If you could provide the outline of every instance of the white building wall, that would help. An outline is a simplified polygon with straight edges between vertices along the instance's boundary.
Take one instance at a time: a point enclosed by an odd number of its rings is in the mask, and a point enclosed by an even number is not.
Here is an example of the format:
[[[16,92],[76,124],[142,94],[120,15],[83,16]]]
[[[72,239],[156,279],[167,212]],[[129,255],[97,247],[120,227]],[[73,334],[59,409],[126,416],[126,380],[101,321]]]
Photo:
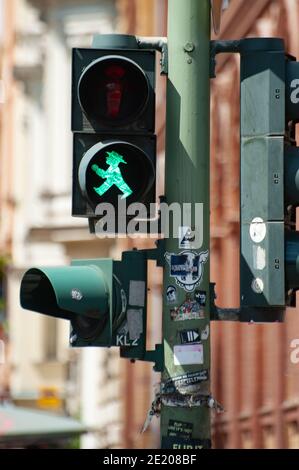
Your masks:
[[[19,304],[19,288],[22,274],[28,267],[42,265],[60,265],[68,263],[70,254],[75,258],[83,258],[85,253],[94,257],[100,257],[102,249],[108,257],[111,241],[106,245],[98,240],[97,244],[88,233],[87,220],[71,219],[72,135],[70,130],[71,102],[71,46],[90,46],[92,34],[112,32],[116,22],[115,2],[111,0],[63,0],[50,2],[23,0],[16,0],[16,44],[14,62],[14,71],[17,87],[17,94],[14,104],[13,156],[14,180],[15,214],[13,236],[12,261],[8,277],[8,303],[12,357],[12,377],[11,388],[13,397],[36,394],[41,386],[57,386],[63,396],[69,397],[67,407],[74,412],[79,412],[84,422],[96,430],[96,434],[87,436],[83,441],[84,447],[109,446],[109,440],[100,437],[104,425],[112,421],[114,428],[119,428],[120,412],[117,395],[103,422],[100,404],[106,400],[103,376],[107,364],[105,350],[94,349],[77,352],[68,348],[68,322],[59,321],[57,327],[57,357],[49,361],[45,355],[45,317],[22,310]],[[113,435],[113,445],[117,447],[118,431]],[[51,10],[47,11],[47,4],[51,5]]]

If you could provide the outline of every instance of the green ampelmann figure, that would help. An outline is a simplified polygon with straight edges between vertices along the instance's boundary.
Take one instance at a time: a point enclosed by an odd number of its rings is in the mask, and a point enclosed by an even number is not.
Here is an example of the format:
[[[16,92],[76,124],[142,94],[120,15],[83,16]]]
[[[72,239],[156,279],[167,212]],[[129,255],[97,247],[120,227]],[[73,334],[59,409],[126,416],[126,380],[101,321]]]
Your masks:
[[[101,196],[107,192],[115,184],[123,194],[120,199],[124,199],[131,195],[133,191],[131,189],[126,182],[125,182],[118,164],[122,163],[127,164],[123,157],[115,151],[110,151],[112,152],[107,152],[106,162],[109,166],[107,170],[104,170],[100,168],[95,164],[92,165],[92,169],[97,175],[106,180],[102,185],[98,187],[94,187],[94,190]]]

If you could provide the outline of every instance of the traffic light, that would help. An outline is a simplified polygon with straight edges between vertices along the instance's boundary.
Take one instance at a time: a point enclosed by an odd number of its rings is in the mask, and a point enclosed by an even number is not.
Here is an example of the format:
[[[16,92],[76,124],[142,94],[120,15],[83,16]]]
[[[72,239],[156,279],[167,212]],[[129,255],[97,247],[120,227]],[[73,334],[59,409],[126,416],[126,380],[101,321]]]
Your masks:
[[[74,216],[87,217],[93,222],[100,218],[97,208],[100,203],[109,203],[113,206],[117,220],[119,199],[124,200],[127,205],[138,202],[144,204],[149,216],[150,204],[155,202],[156,156],[155,115],[155,50],[139,49],[135,36],[117,35],[97,35],[91,49],[73,48],[72,86],[72,130],[74,134],[73,157],[73,195],[72,212]]]
[[[117,346],[134,350],[133,358],[143,359],[146,353],[146,311],[147,289],[147,255],[142,251],[133,250],[129,252],[124,252],[121,261],[115,261],[108,259],[73,260],[70,266],[62,267],[31,268],[24,275],[21,282],[20,297],[21,306],[25,309],[58,318],[69,320],[71,325],[70,342],[72,347],[95,346],[101,346],[106,347]]]
[[[243,39],[240,46],[241,60],[241,243],[240,264],[241,310],[245,311],[252,308],[258,321],[260,312],[265,312],[267,308],[276,311],[279,318],[286,305],[295,305],[295,294],[299,286],[299,234],[296,230],[296,208],[299,204],[299,149],[296,145],[295,125],[299,118],[299,110],[297,97],[299,90],[299,65],[293,57],[286,55],[282,39]]]
[[[89,218],[91,231],[99,218],[98,205],[110,203],[114,208],[117,222],[119,200],[124,200],[129,204],[139,202],[150,211],[150,204],[155,202],[156,154],[155,115],[155,51],[150,48],[139,49],[136,37],[123,35],[102,35],[95,37],[92,49],[73,49],[72,82],[73,179],[72,215]],[[162,345],[157,345],[154,351],[146,351],[147,297],[147,259],[155,259],[161,266],[161,249],[157,249],[123,252],[121,261],[102,259],[73,260],[70,266],[60,267],[30,268],[24,275],[21,282],[20,295],[21,306],[28,310],[70,321],[70,343],[72,347],[83,347],[88,346],[103,347],[118,346],[122,357],[154,362],[156,371],[163,369]]]

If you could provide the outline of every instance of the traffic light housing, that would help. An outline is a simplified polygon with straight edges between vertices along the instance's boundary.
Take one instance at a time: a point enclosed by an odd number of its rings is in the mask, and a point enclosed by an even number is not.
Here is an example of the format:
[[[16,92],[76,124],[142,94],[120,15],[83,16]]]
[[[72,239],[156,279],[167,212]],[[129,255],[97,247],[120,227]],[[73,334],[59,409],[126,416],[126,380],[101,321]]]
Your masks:
[[[24,275],[21,282],[20,299],[22,308],[58,318],[69,320],[71,325],[70,343],[73,347],[96,346],[108,347],[113,346],[132,348],[136,357],[142,359],[146,351],[146,311],[147,289],[147,259],[144,251],[123,252],[122,261],[115,261],[108,259],[73,260],[70,266],[60,267],[30,268]]]
[[[293,57],[286,55],[283,41],[279,39],[242,39],[240,48],[241,56],[241,243],[240,264],[241,309],[255,308],[253,309],[277,308],[278,313],[288,305],[295,305],[295,293],[299,286],[299,232],[296,232],[296,208],[299,204],[299,150],[296,146],[295,124],[299,119],[299,110],[294,107],[291,101],[292,92],[290,83],[294,81],[294,75],[299,78],[299,68]]]
[[[97,208],[100,203],[109,203],[113,206],[117,220],[119,198],[125,201],[127,205],[138,202],[145,205],[148,216],[150,212],[150,204],[155,202],[156,156],[155,113],[155,50],[139,49],[135,36],[117,35],[103,35],[95,37],[92,49],[73,48],[72,86],[72,130],[74,134],[73,155],[73,192],[72,215],[82,217],[88,217],[92,222],[100,218]]]

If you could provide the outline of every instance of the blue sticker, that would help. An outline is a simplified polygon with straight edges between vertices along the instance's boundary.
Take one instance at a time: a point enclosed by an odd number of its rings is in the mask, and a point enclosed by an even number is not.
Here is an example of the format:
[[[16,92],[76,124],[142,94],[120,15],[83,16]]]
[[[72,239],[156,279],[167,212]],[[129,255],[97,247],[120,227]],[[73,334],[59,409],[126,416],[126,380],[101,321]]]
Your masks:
[[[176,284],[183,288],[186,292],[193,292],[197,286],[201,284],[203,278],[204,266],[208,259],[209,255],[209,250],[201,253],[197,253],[193,251],[185,251],[178,254],[165,253],[165,257],[170,267],[170,276],[175,278]]]

